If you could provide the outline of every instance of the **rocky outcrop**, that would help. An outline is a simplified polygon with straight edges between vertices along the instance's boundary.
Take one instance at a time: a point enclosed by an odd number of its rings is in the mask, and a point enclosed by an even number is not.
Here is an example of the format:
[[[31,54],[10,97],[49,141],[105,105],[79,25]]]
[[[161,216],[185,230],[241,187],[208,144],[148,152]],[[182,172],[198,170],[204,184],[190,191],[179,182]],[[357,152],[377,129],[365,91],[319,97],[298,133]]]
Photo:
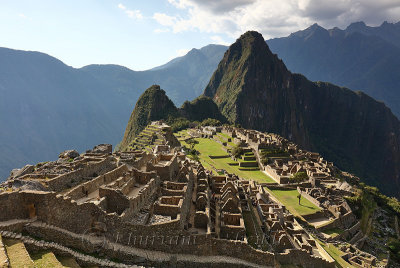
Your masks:
[[[254,32],[248,32],[243,35],[228,49],[205,90],[204,95],[213,98],[223,115],[232,123],[238,123],[246,128],[277,133],[299,144],[306,149],[319,152],[327,159],[334,162],[342,169],[355,173],[370,184],[377,186],[385,193],[391,195],[400,195],[400,122],[385,105],[360,92],[356,92],[327,83],[321,82],[313,83],[301,75],[291,73],[280,59],[270,51],[261,34]]]
[[[10,177],[8,178],[16,178],[21,177],[25,175],[33,172],[34,170],[34,166],[32,165],[27,165],[20,169],[13,169],[10,174]]]
[[[72,159],[73,159],[80,156],[78,152],[75,150],[68,150],[64,151],[59,154],[59,158],[65,159],[63,158]]]

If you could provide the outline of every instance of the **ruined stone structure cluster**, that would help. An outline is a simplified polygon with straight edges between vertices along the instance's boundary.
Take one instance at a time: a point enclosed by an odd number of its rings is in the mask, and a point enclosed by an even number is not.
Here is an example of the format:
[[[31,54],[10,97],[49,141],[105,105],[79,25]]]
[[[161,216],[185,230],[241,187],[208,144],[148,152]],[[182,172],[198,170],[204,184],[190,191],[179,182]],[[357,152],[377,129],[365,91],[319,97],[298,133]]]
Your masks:
[[[320,211],[301,217],[319,231],[315,234],[322,240],[327,238],[319,232],[334,228],[343,229],[343,234],[337,237],[336,241],[343,237],[349,241],[356,242],[363,236],[359,223],[343,196],[353,196],[353,188],[347,183],[340,180],[335,176],[340,171],[330,162],[323,159],[319,154],[300,149],[297,145],[276,134],[263,133],[258,131],[225,126],[218,129],[200,128],[192,132],[198,136],[213,138],[218,132],[222,132],[233,138],[235,143],[243,148],[244,152],[253,152],[261,170],[277,182],[262,185],[275,189],[290,190],[296,189],[301,196],[320,208]],[[276,250],[280,250],[299,247],[311,253],[316,250],[317,244],[307,233],[301,232],[293,221],[293,215],[286,211],[284,207],[267,193],[260,190],[256,195],[256,206],[265,231],[270,239],[269,241]],[[348,262],[358,267],[372,267],[370,260],[365,258],[369,254],[357,249],[352,251],[352,255],[347,258]],[[284,154],[269,157],[268,162],[262,161],[261,150],[284,152]],[[291,181],[292,177],[300,171],[307,175],[307,179],[303,181]],[[331,241],[335,239],[328,237]]]
[[[277,263],[286,264],[293,263],[306,267],[334,267],[333,261],[297,223],[293,217],[283,206],[272,201],[260,185],[252,181],[245,181],[232,174],[214,176],[200,164],[188,159],[178,148],[160,144],[151,153],[143,150],[113,153],[110,145],[100,145],[80,155],[73,151],[64,151],[56,162],[43,163],[13,171],[12,175],[2,186],[0,194],[0,229],[4,235],[19,238],[28,243],[27,248],[34,250],[51,247],[62,254],[78,257],[77,262],[99,264],[112,267],[114,262],[102,262],[95,258],[82,256],[73,250],[78,250],[90,254],[94,253],[122,261],[127,265],[169,265],[174,261],[182,264],[199,263],[208,264],[216,267],[228,264],[232,267],[273,266]],[[264,231],[254,246],[250,244],[249,228],[254,228],[255,224]],[[252,215],[254,227],[245,225],[249,223],[246,215]],[[34,242],[39,238],[55,243]]]

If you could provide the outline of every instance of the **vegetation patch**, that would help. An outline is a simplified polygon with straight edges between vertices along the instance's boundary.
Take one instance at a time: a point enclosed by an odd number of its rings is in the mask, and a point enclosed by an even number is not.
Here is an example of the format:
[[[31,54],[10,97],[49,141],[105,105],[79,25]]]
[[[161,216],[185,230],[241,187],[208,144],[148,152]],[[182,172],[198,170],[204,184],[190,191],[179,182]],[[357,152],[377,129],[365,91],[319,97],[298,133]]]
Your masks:
[[[276,190],[265,188],[274,195],[292,214],[297,215],[301,215],[301,216],[315,213],[321,211],[321,209],[315,205],[305,198],[304,197],[300,199],[300,205],[299,202],[298,196],[299,194],[297,190]]]
[[[10,263],[11,268],[12,267],[20,267],[33,268],[34,264],[27,251],[22,241],[18,240],[10,239],[3,239],[3,242],[5,246]]]
[[[31,255],[32,259],[34,262],[35,268],[54,268],[52,267],[59,268],[63,268],[64,266],[60,263],[52,252],[48,251],[45,251],[37,253]]]
[[[327,229],[323,231],[325,234],[329,235],[333,238],[339,236],[337,235],[341,235],[344,231],[342,229],[338,228],[330,228],[332,229]]]
[[[229,165],[235,162],[229,157],[225,158],[211,159],[208,155],[226,155],[226,151],[222,148],[224,147],[216,141],[212,139],[202,138],[193,139],[199,143],[194,144],[193,149],[197,151],[199,160],[204,166],[206,168],[212,170],[224,170],[230,173],[235,174],[242,178],[247,179],[251,179],[257,181],[261,183],[271,183],[275,182],[274,180],[258,169],[252,170],[239,170],[239,162],[237,166]],[[185,141],[180,141],[183,146],[191,147]]]

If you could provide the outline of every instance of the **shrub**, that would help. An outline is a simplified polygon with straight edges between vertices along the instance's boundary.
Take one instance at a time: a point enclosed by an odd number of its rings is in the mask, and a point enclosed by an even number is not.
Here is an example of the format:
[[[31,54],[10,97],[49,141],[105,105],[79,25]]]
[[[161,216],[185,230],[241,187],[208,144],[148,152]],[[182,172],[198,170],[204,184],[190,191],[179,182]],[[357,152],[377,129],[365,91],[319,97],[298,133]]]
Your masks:
[[[239,158],[241,154],[242,156],[243,152],[243,148],[237,145],[236,145],[232,148],[231,153],[231,155],[235,157],[235,158]]]
[[[299,183],[305,181],[309,179],[308,174],[307,176],[306,172],[298,172],[294,174],[290,179],[291,182],[295,183]]]
[[[221,122],[219,120],[211,118],[208,118],[204,120],[199,124],[202,126],[220,126],[221,124]]]

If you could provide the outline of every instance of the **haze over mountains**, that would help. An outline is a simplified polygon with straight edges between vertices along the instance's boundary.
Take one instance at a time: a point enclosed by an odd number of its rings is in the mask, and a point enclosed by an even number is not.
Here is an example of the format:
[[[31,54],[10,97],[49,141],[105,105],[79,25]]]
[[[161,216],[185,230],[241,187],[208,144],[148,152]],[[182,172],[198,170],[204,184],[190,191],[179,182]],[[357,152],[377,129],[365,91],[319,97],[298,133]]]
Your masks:
[[[121,141],[132,107],[145,88],[157,82],[162,85],[178,106],[188,99],[192,99],[200,95],[227,47],[216,45],[210,45],[199,49],[192,49],[186,56],[177,58],[162,66],[151,70],[136,72],[121,66],[113,65],[92,65],[79,69],[75,69],[48,55],[37,52],[31,52],[0,48],[0,158],[0,178],[5,180],[12,168],[18,168],[26,164],[54,159],[60,151],[70,148],[74,148],[81,152],[99,143],[116,144]]]

